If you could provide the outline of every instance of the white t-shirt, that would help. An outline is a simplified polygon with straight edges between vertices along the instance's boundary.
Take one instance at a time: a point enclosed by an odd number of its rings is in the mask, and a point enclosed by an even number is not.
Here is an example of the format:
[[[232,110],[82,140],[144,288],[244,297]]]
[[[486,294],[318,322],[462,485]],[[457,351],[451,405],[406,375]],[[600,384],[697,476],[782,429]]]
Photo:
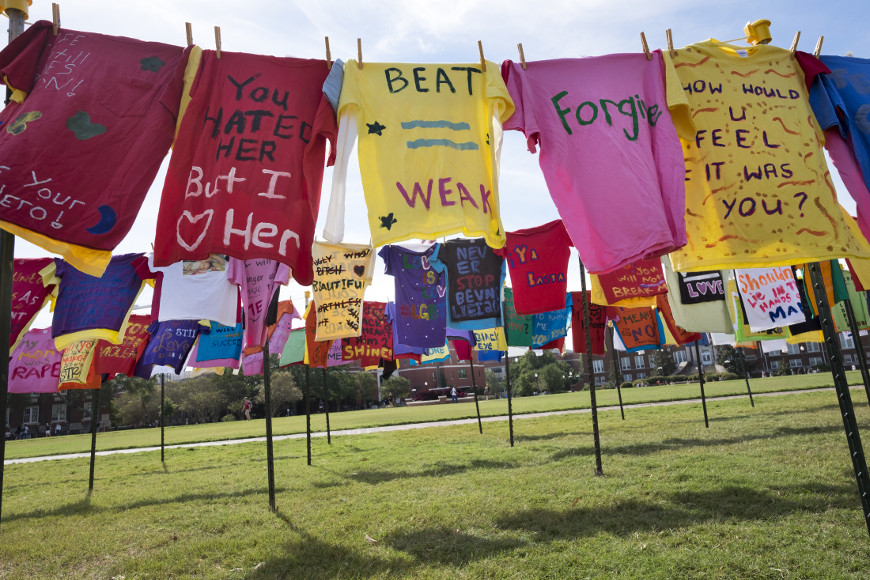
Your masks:
[[[153,256],[149,256],[149,266],[152,270],[163,274],[159,305],[158,321],[179,320],[211,320],[227,326],[233,326],[237,323],[239,300],[239,292],[237,286],[228,279],[228,259],[221,255],[213,254],[207,260],[178,262],[166,267],[153,267]]]

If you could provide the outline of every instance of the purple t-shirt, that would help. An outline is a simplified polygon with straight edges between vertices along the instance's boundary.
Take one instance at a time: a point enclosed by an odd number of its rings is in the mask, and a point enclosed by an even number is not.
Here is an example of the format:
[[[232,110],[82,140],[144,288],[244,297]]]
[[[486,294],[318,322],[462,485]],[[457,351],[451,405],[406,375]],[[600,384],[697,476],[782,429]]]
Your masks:
[[[379,254],[386,264],[385,274],[395,276],[395,286],[396,308],[394,328],[399,342],[404,345],[428,348],[436,348],[444,345],[446,329],[446,290],[444,270],[439,270],[429,261],[434,261],[438,254],[439,245],[435,244],[420,253],[394,245],[387,245],[380,250]]]
[[[392,326],[394,356],[406,354],[417,354],[421,355],[425,354],[425,347],[411,346],[402,343],[398,337],[398,326],[396,323],[396,306],[395,302],[388,302],[386,308],[386,313],[387,319],[391,322]]]
[[[238,260],[231,258],[228,279],[241,287],[245,318],[244,323],[244,338],[245,348],[260,347],[265,343],[266,335],[266,327],[265,323],[267,311],[273,295],[278,284],[287,284],[289,280],[290,270],[287,265],[274,260],[264,259]]]
[[[198,321],[186,320],[174,320],[170,321],[154,322],[149,328],[151,339],[138,365],[135,373],[137,377],[150,378],[151,365],[164,365],[173,367],[176,374],[180,374],[184,367],[189,353],[199,334],[209,332],[208,328],[201,325]]]

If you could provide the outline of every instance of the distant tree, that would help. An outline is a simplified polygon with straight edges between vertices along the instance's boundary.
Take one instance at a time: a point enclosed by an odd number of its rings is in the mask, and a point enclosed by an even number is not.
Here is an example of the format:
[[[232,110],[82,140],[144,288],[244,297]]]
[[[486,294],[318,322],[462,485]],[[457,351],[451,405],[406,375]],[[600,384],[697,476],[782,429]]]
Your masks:
[[[356,381],[356,400],[359,407],[366,408],[369,402],[378,400],[378,392],[377,379],[371,372],[357,372],[352,375]]]
[[[716,354],[717,360],[721,362],[727,371],[735,374],[742,378],[746,376],[746,373],[752,370],[751,366],[747,362],[744,353],[742,349],[735,348],[729,345],[716,346]]]
[[[381,393],[384,398],[391,396],[395,399],[401,399],[407,397],[410,392],[411,386],[410,381],[404,377],[394,375],[381,383]]]
[[[787,360],[783,358],[779,360],[776,368],[773,372],[773,376],[785,376],[791,374],[791,370]]]
[[[650,357],[653,370],[653,374],[660,376],[669,376],[674,374],[677,369],[677,365],[674,360],[670,347],[665,346],[657,350],[652,351]]]
[[[302,392],[296,385],[291,372],[275,372],[270,375],[270,390],[271,416],[276,416],[281,409],[286,407],[287,404],[294,403],[302,399]],[[254,399],[256,403],[263,405],[265,410],[265,385],[261,384],[258,392]]]
[[[487,368],[485,371],[485,385],[488,386],[491,395],[498,395],[504,391],[505,384],[505,380],[502,374],[497,374]]]

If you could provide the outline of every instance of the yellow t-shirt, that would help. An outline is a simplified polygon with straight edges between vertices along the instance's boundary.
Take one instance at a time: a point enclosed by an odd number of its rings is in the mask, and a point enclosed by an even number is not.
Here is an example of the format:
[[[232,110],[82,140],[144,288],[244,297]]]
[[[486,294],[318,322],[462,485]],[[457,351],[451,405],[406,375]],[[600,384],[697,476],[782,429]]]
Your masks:
[[[870,246],[852,219],[844,219],[845,211],[839,206],[822,150],[824,138],[809,105],[803,73],[790,51],[765,44],[744,49],[709,40],[679,50],[677,56],[670,56],[682,85],[668,88],[687,93],[696,129],[694,139],[683,142],[687,170],[686,193],[686,218],[688,245],[670,255],[676,271],[724,268],[793,265],[810,260],[870,255]]]
[[[377,246],[409,239],[431,239],[460,231],[471,237],[484,237],[490,247],[499,248],[505,245],[505,234],[501,224],[497,185],[498,161],[501,142],[501,124],[512,114],[514,107],[496,64],[488,62],[484,73],[479,64],[454,65],[444,64],[365,63],[361,70],[353,59],[346,64],[338,114],[355,109],[359,139],[359,160],[373,245]]]

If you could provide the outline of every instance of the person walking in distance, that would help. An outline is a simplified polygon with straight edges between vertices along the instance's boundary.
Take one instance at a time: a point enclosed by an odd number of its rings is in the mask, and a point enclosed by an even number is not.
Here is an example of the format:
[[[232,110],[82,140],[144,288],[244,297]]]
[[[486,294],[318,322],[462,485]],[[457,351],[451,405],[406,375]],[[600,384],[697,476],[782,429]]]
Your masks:
[[[246,420],[251,420],[251,414],[252,404],[248,397],[244,397],[243,402],[243,410]]]
[[[451,401],[454,402],[458,402],[458,400],[457,391],[455,387],[452,387],[451,392]]]

